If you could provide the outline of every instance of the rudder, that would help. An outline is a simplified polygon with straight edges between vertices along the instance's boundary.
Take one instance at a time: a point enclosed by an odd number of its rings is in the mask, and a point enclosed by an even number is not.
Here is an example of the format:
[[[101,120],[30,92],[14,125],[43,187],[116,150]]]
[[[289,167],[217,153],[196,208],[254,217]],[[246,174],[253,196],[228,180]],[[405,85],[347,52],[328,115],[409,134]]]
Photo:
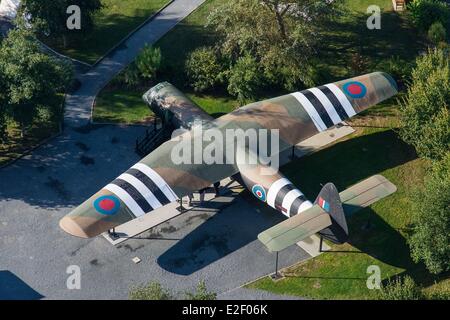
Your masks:
[[[332,225],[318,232],[322,237],[335,243],[340,244],[347,242],[349,233],[345,215],[341,200],[339,193],[337,189],[333,183],[327,183],[322,189],[316,199],[314,203],[318,205],[326,211],[330,216],[332,221]]]

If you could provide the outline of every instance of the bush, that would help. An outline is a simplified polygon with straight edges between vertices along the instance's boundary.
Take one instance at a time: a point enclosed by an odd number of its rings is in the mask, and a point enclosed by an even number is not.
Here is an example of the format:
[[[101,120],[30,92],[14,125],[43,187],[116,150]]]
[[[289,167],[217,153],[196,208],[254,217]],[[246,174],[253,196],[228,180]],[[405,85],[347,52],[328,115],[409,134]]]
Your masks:
[[[379,63],[376,67],[377,70],[385,72],[393,76],[396,81],[401,85],[404,85],[409,82],[411,78],[411,73],[414,66],[409,62],[400,58],[399,56],[395,56],[390,58]]]
[[[450,18],[450,9],[448,5],[444,2],[439,0],[415,0],[410,3],[408,7],[411,13],[414,24],[421,30],[425,32],[429,29],[432,24],[436,22],[440,22],[443,26],[447,26]]]
[[[173,298],[169,291],[163,288],[160,283],[154,282],[149,283],[149,284],[132,288],[129,293],[129,299],[134,300],[169,300],[173,299]]]
[[[428,37],[429,41],[435,45],[439,44],[440,42],[444,42],[446,38],[446,30],[442,24],[441,22],[434,22],[430,27],[428,31]]]
[[[161,67],[162,63],[162,56],[160,48],[154,48],[148,45],[146,45],[142,50],[138,56],[135,62],[136,66],[139,71],[141,76],[145,79],[152,80],[155,78],[157,73]]]
[[[425,179],[423,190],[417,190],[413,197],[413,231],[409,241],[412,259],[416,262],[422,261],[430,272],[436,274],[450,270],[450,165],[450,152],[447,152],[446,157],[440,162],[435,163],[432,170]]]
[[[129,88],[137,86],[140,83],[141,77],[140,71],[136,64],[136,63],[133,62],[124,70],[122,75],[121,76],[125,85]]]
[[[417,67],[412,71],[412,83],[408,89],[406,97],[400,106],[401,114],[401,124],[400,135],[404,141],[414,146],[419,155],[431,159],[441,159],[450,148],[450,78],[449,55],[444,50],[436,49],[417,59]]]
[[[209,292],[206,287],[206,285],[204,281],[200,281],[196,289],[196,291],[192,293],[188,292],[185,293],[186,300],[216,300],[217,296],[217,294],[213,292]]]
[[[417,286],[413,279],[409,275],[404,277],[399,277],[393,280],[394,281],[389,280],[387,284],[382,286],[380,292],[379,290],[380,299],[387,300],[419,300],[424,298],[422,294],[419,286]]]
[[[134,300],[173,300],[177,298],[170,293],[170,292],[162,287],[160,283],[156,282],[151,282],[146,285],[137,286],[130,289],[129,295],[129,299]],[[185,299],[190,300],[215,300],[218,294],[208,291],[206,285],[204,281],[200,281],[195,291],[191,293],[192,292],[184,292]]]
[[[264,82],[261,71],[258,63],[249,54],[238,59],[235,65],[231,68],[228,81],[229,79],[228,92],[232,95],[236,95],[241,105],[251,100],[256,99],[257,93],[261,88]]]
[[[192,86],[195,91],[200,92],[213,88],[216,84],[220,82],[220,76],[224,68],[221,64],[217,55],[213,48],[209,47],[203,47],[197,49],[190,54],[186,62],[186,73]]]

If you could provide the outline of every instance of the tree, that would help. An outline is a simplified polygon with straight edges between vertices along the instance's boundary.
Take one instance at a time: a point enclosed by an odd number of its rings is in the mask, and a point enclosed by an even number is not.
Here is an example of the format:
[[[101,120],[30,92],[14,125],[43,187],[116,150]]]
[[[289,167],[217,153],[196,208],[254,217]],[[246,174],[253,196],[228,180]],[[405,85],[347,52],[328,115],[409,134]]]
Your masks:
[[[54,58],[41,52],[40,47],[33,33],[29,30],[20,27],[12,30],[2,42],[0,48],[0,74],[2,74],[2,80],[3,86],[2,95],[9,113],[16,122],[20,125],[22,136],[23,136],[27,128],[39,114],[39,111],[45,111],[51,115],[57,115],[60,111],[60,98],[58,98],[58,93],[63,92],[72,79],[73,71],[70,65]]]
[[[258,89],[261,88],[263,81],[261,74],[262,74],[260,67],[254,58],[249,55],[245,55],[237,60],[236,64],[235,64],[230,71],[229,80],[228,91],[232,94],[236,96],[241,104],[248,102],[255,99],[257,95]]]
[[[208,291],[205,283],[203,280],[198,283],[196,290],[192,293],[187,291],[185,294],[186,300],[216,300],[217,296],[217,294],[213,292]]]
[[[220,78],[225,68],[219,60],[220,60],[214,49],[210,47],[202,47],[193,51],[189,56],[186,62],[186,72],[191,84],[195,91],[200,92],[213,88],[216,84],[220,82]]]
[[[148,284],[134,287],[130,290],[129,295],[130,300],[172,300],[173,298],[169,291],[163,288],[160,283],[155,282],[151,282]]]
[[[160,68],[162,63],[162,56],[160,48],[154,48],[148,45],[146,45],[142,50],[136,59],[135,63],[142,77],[146,79],[151,80],[155,78],[157,72]]]
[[[416,149],[419,155],[432,159],[441,159],[450,148],[450,78],[449,55],[442,49],[430,50],[428,54],[418,58],[416,67],[412,73],[412,83],[408,89],[406,97],[401,104],[401,125],[400,134],[403,140],[413,145]]]
[[[177,298],[168,290],[163,287],[160,283],[156,282],[151,282],[146,285],[143,285],[132,287],[129,293],[129,298],[132,300],[173,300]],[[207,290],[206,285],[204,281],[200,281],[195,291],[193,292],[184,292],[184,297],[189,300],[215,300],[217,295],[214,293]]]
[[[7,120],[7,101],[6,88],[6,84],[3,73],[1,71],[0,73],[0,142],[4,140],[5,140],[7,134],[6,130]]]
[[[446,2],[439,0],[413,0],[408,6],[409,10],[411,13],[412,19],[416,26],[421,30],[425,32],[429,29],[432,24],[436,22],[440,22],[443,26],[447,26],[449,22],[450,16],[450,8]]]
[[[428,31],[428,39],[435,45],[436,45],[441,42],[445,41],[446,37],[446,30],[442,24],[441,22],[434,22],[430,27]]]
[[[429,271],[436,274],[450,270],[450,152],[448,150],[447,154],[442,161],[434,164],[433,169],[425,179],[423,190],[416,191],[413,200],[414,207],[413,218],[414,225],[412,237],[409,240],[412,258],[417,262],[422,261]]]
[[[335,10],[342,1],[306,0],[237,0],[227,2],[209,15],[207,25],[215,29],[221,37],[218,47],[221,55],[229,61],[232,67],[241,57],[249,56],[261,67],[261,71],[267,83],[289,90],[297,89],[301,85],[313,85],[311,59],[314,53],[314,46],[321,40],[319,31],[323,24],[339,11]]]
[[[35,0],[22,0],[21,7],[22,12],[26,15],[36,30],[43,35],[51,35],[57,38],[63,39],[64,48],[67,46],[67,38],[70,36],[81,33],[82,34],[88,34],[92,29],[94,25],[93,20],[93,15],[102,8],[101,0],[53,0],[49,1]],[[66,9],[72,5],[77,5],[80,9],[81,17],[81,30],[71,30],[67,28],[67,20],[69,16]]]

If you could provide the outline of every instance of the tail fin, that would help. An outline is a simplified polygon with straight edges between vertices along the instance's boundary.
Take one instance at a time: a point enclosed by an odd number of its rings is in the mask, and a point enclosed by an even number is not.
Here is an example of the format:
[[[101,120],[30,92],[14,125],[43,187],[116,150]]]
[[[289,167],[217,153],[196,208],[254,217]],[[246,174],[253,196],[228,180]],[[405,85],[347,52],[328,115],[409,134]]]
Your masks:
[[[348,228],[344,211],[339,193],[337,189],[333,183],[327,183],[322,189],[316,199],[314,203],[318,205],[323,209],[330,215],[332,223],[330,226],[318,232],[322,237],[335,243],[341,244],[346,242],[348,239]]]

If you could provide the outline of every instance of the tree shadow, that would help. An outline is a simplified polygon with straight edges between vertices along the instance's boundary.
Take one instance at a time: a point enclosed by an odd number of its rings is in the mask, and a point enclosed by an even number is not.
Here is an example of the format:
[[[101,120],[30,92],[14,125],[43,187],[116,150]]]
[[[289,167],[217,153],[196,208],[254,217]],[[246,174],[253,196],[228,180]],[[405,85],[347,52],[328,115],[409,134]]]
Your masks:
[[[407,13],[400,14],[393,11],[390,12],[383,12],[381,18],[381,29],[377,29],[371,30],[367,28],[367,21],[368,15],[358,12],[347,12],[343,18],[337,19],[328,23],[322,34],[324,38],[319,45],[317,59],[321,67],[329,72],[323,72],[326,81],[334,81],[343,77],[356,76],[352,73],[351,66],[352,54],[358,53],[368,59],[365,72],[376,71],[379,63],[393,57],[397,57],[407,62],[413,62],[418,53],[427,46],[421,41],[418,32],[407,18]]]
[[[45,297],[33,289],[18,277],[11,272],[6,270],[0,270],[0,300],[39,300]]]
[[[314,199],[321,189],[323,185],[329,182],[333,182],[336,186],[338,190],[344,190],[362,180],[373,175],[398,166],[404,164],[417,158],[415,150],[400,139],[397,133],[392,130],[384,130],[352,138],[335,144],[320,151],[304,157],[295,160],[280,169],[292,182],[300,188],[309,199]]]

